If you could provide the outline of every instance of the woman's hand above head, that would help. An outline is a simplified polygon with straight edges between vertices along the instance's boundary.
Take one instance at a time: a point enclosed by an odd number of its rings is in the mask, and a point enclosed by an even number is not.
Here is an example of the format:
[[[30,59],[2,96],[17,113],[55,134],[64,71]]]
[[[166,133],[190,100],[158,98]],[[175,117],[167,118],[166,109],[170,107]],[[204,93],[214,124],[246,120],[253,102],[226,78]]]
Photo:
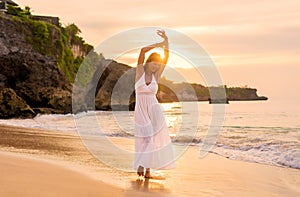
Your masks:
[[[168,37],[166,35],[164,30],[157,30],[157,34],[165,40],[168,40]]]
[[[157,30],[157,35],[158,35],[165,40],[159,43],[157,43],[158,45],[158,47],[164,48],[168,48],[168,38],[164,30]]]

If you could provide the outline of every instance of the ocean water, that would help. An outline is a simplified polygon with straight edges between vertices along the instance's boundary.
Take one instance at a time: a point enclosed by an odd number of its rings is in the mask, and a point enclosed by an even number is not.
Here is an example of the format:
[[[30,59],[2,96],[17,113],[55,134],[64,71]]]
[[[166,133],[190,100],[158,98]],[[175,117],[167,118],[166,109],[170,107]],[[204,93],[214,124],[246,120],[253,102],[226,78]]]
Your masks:
[[[300,169],[300,109],[297,101],[288,103],[277,101],[249,101],[233,102],[233,101],[226,105],[211,105],[206,102],[196,102],[166,103],[161,105],[168,125],[170,135],[175,146],[181,147],[190,146],[199,146],[199,153],[204,150],[205,145],[210,144],[209,149],[205,150],[226,157],[233,159],[286,167]],[[64,132],[77,132],[80,130],[88,131],[90,135],[99,135],[113,137],[133,138],[133,112],[123,111],[115,111],[111,112],[105,111],[93,111],[74,115],[70,114],[64,115],[39,115],[33,119],[19,120],[21,119],[0,120],[0,124],[11,125],[33,128],[39,128]]]

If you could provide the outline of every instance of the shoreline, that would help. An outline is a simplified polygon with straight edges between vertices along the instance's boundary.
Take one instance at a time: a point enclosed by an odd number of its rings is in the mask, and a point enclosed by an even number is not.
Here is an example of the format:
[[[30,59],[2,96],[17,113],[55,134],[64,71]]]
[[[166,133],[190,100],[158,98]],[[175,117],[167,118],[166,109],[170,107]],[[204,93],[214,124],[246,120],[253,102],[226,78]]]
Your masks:
[[[25,160],[29,160],[26,170],[33,173],[32,180],[39,181],[39,175],[34,172],[41,162],[53,170],[53,172],[68,171],[65,173],[70,173],[74,172],[74,176],[85,177],[86,183],[100,184],[100,189],[103,185],[108,184],[108,188],[112,187],[110,194],[116,196],[184,196],[252,196],[259,193],[263,196],[299,196],[300,172],[299,170],[243,161],[231,160],[213,153],[209,153],[206,157],[199,159],[198,147],[189,147],[183,156],[176,161],[177,169],[166,171],[160,173],[165,174],[166,180],[154,180],[146,181],[142,179],[137,179],[136,173],[121,172],[107,166],[98,160],[86,150],[78,136],[74,134],[36,129],[15,127],[0,125],[0,157],[18,156],[17,159]],[[8,169],[12,166],[3,163],[6,159],[0,160],[1,171],[6,172],[6,178],[2,176],[2,181],[10,179],[14,176],[19,176],[14,172],[23,170],[23,166],[16,167],[13,171]],[[113,138],[114,142],[121,146],[131,149],[133,141],[124,139]],[[5,186],[0,186],[0,192],[6,192],[11,191],[16,188],[17,180]],[[32,189],[32,192],[40,191],[39,185],[26,185]],[[62,185],[61,180],[54,184]],[[71,192],[69,187],[66,192]],[[92,188],[91,191],[99,191]],[[32,164],[36,162],[39,164]],[[22,172],[20,175],[22,179]]]

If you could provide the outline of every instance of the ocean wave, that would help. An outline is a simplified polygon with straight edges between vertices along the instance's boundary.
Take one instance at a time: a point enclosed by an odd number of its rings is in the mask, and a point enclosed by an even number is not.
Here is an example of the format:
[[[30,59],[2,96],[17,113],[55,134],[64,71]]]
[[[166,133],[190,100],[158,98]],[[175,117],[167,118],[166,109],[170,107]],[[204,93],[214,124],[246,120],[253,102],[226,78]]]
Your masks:
[[[248,139],[240,136],[233,136],[228,137],[234,141],[226,141],[224,136],[226,143],[223,144],[219,142],[223,140],[218,140],[211,152],[228,158],[236,160],[240,160],[259,163],[292,168],[300,169],[300,145],[298,142],[294,141],[285,142],[277,140],[271,140],[267,141],[263,139],[257,138]],[[201,137],[185,136],[176,136],[172,138],[172,142],[176,144],[183,145],[196,145],[200,147],[206,142]],[[242,141],[239,140],[242,139]]]
[[[202,142],[202,139],[200,138],[198,138],[190,136],[175,136],[173,137],[172,138],[172,142],[175,143],[184,144],[184,145],[188,144],[195,145],[193,144],[198,144]]]
[[[269,142],[271,143],[262,144],[255,146],[231,146],[220,144],[216,145],[212,152],[225,157],[236,160],[242,160],[246,161],[259,163],[279,166],[300,169],[300,146],[294,144],[286,145],[282,145],[275,143]]]
[[[234,129],[234,130],[238,129],[247,130],[247,131],[252,130],[262,130],[260,129],[269,130],[281,132],[287,132],[300,131],[300,127],[281,127],[265,126],[247,126],[231,125],[225,125],[222,127],[226,130],[223,131],[227,131],[229,130],[230,132],[230,129]]]

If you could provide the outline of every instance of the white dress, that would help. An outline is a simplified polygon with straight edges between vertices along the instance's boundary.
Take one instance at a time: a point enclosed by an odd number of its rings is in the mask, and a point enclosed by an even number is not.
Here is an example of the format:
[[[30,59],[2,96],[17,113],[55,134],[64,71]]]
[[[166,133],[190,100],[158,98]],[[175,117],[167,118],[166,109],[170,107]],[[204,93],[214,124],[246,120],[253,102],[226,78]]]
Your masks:
[[[159,103],[156,97],[156,94],[158,89],[158,85],[155,79],[154,75],[152,75],[152,80],[150,84],[146,86],[145,76],[145,72],[135,84],[136,101],[134,117],[135,123],[135,151],[134,168],[137,169],[140,165],[146,168],[159,169],[170,169],[175,167],[174,154],[171,140],[168,131],[167,125]]]

